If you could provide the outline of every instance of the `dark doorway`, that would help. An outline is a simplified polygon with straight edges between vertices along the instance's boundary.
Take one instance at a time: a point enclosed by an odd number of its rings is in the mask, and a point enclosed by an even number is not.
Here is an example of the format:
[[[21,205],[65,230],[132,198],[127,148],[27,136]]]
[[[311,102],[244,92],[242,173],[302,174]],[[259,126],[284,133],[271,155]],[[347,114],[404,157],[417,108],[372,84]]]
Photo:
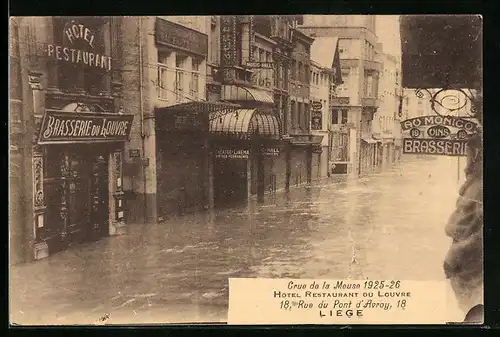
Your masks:
[[[45,227],[38,229],[38,239],[47,241],[51,252],[60,251],[70,245],[98,239],[109,234],[108,191],[108,153],[105,148],[87,145],[78,147],[68,146],[54,146],[47,149],[45,186],[47,210]]]
[[[239,159],[219,159],[215,161],[214,168],[214,207],[221,208],[231,206],[243,203],[247,198],[247,160]]]

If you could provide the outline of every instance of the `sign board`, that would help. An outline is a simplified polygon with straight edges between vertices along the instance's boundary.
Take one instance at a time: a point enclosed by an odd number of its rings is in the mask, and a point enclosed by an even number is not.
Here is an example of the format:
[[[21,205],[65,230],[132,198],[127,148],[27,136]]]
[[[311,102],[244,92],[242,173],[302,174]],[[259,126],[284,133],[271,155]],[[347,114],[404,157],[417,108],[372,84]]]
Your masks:
[[[311,114],[311,130],[321,130],[322,128],[322,113],[318,111],[312,111]]]
[[[38,144],[82,143],[105,142],[128,141],[134,115],[129,115],[106,113],[99,113],[87,112],[81,113],[69,111],[50,110],[46,110],[39,133]]]
[[[129,157],[132,158],[139,158],[140,156],[140,150],[138,149],[129,149]]]
[[[218,148],[215,152],[215,157],[219,159],[248,159],[249,155],[249,150],[247,149],[227,149]]]
[[[426,139],[404,138],[403,141],[403,154],[435,155],[456,156],[467,156],[467,140],[452,140],[430,139]]]
[[[112,58],[109,56],[101,54],[95,51],[96,36],[94,30],[81,23],[71,22],[65,26],[62,32],[63,38],[63,45],[48,44],[45,52],[48,57],[55,60],[76,64],[82,64],[89,67],[103,69],[110,72],[112,68]]]
[[[157,44],[175,47],[191,53],[206,57],[208,53],[208,36],[202,33],[184,26],[160,18],[156,18],[156,23],[155,40]]]
[[[312,110],[316,110],[317,111],[322,109],[322,103],[317,101],[313,101],[315,102],[312,102],[311,106]]]
[[[268,62],[252,61],[248,61],[246,62],[246,66],[247,68],[256,69],[274,69],[274,63],[272,62]]]
[[[280,154],[280,149],[278,148],[262,148],[260,151],[262,155],[267,156],[279,156]]]
[[[420,154],[454,156],[467,156],[467,141],[470,135],[474,134],[477,129],[477,124],[472,121],[457,117],[447,116],[432,115],[430,116],[423,116],[402,121],[401,126],[403,134],[403,153],[408,154]]]

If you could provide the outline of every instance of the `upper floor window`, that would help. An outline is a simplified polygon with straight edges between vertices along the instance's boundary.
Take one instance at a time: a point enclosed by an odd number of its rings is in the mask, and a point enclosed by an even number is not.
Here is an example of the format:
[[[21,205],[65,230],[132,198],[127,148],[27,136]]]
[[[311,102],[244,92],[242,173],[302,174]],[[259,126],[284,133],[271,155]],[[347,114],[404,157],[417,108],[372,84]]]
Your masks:
[[[168,60],[171,56],[172,53],[168,51],[158,50],[158,69],[157,88],[158,98],[162,100],[167,100],[168,96],[168,80],[173,77],[173,71],[168,68]]]
[[[337,86],[337,92],[339,97],[349,97],[349,72],[347,71],[342,71],[342,78],[343,82]]]
[[[175,84],[176,100],[177,102],[182,101],[183,101],[184,97],[184,88],[186,73],[186,69],[187,56],[178,53],[176,54],[175,65],[176,65],[175,72],[176,75],[175,80]]]
[[[192,59],[192,68],[190,86],[190,95],[197,100],[199,92],[199,88],[200,82],[199,84],[200,70],[200,65],[202,62],[202,60],[194,57]]]

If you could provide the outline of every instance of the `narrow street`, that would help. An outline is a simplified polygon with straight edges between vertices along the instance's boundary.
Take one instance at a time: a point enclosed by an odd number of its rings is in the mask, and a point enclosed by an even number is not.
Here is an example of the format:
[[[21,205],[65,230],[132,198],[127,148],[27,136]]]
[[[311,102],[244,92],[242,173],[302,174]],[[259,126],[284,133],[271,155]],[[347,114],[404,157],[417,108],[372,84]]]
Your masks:
[[[130,235],[106,238],[98,242],[79,246],[37,262],[11,267],[11,322],[22,324],[95,324],[101,320],[110,324],[210,321],[226,321],[229,277],[355,279],[444,280],[442,263],[451,240],[444,235],[444,227],[456,200],[458,188],[456,159],[445,157],[420,159],[413,156],[404,158],[391,169],[356,181],[331,183],[327,180],[309,187],[293,188],[289,194],[281,193],[267,199],[263,205],[253,202],[250,206],[173,218],[157,224],[130,226]]]

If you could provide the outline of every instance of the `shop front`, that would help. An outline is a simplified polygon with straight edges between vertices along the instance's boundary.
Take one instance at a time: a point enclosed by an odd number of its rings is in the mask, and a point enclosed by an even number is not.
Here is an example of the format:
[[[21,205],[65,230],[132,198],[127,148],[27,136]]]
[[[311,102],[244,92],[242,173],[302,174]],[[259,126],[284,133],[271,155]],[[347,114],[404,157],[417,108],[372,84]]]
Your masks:
[[[276,115],[271,112],[256,109],[238,109],[221,117],[211,118],[210,125],[210,135],[214,156],[214,173],[213,177],[214,191],[214,207],[224,207],[247,201],[255,195],[259,201],[263,199],[266,192],[275,192],[280,185],[284,185],[284,171],[286,166],[285,155],[281,141],[281,132],[279,121]]]
[[[360,164],[359,166],[360,174],[366,174],[370,172],[375,167],[377,160],[377,141],[371,137],[366,136],[361,138],[360,150]]]
[[[109,235],[120,234],[125,229],[122,184],[122,155],[124,144],[129,138],[133,115],[119,114],[104,110],[105,103],[92,105],[79,102],[57,104],[55,100],[47,99],[48,105],[40,125],[37,143],[33,156],[34,233],[35,241],[34,248],[35,258],[41,258],[67,248],[72,245],[89,241],[94,241]]]

